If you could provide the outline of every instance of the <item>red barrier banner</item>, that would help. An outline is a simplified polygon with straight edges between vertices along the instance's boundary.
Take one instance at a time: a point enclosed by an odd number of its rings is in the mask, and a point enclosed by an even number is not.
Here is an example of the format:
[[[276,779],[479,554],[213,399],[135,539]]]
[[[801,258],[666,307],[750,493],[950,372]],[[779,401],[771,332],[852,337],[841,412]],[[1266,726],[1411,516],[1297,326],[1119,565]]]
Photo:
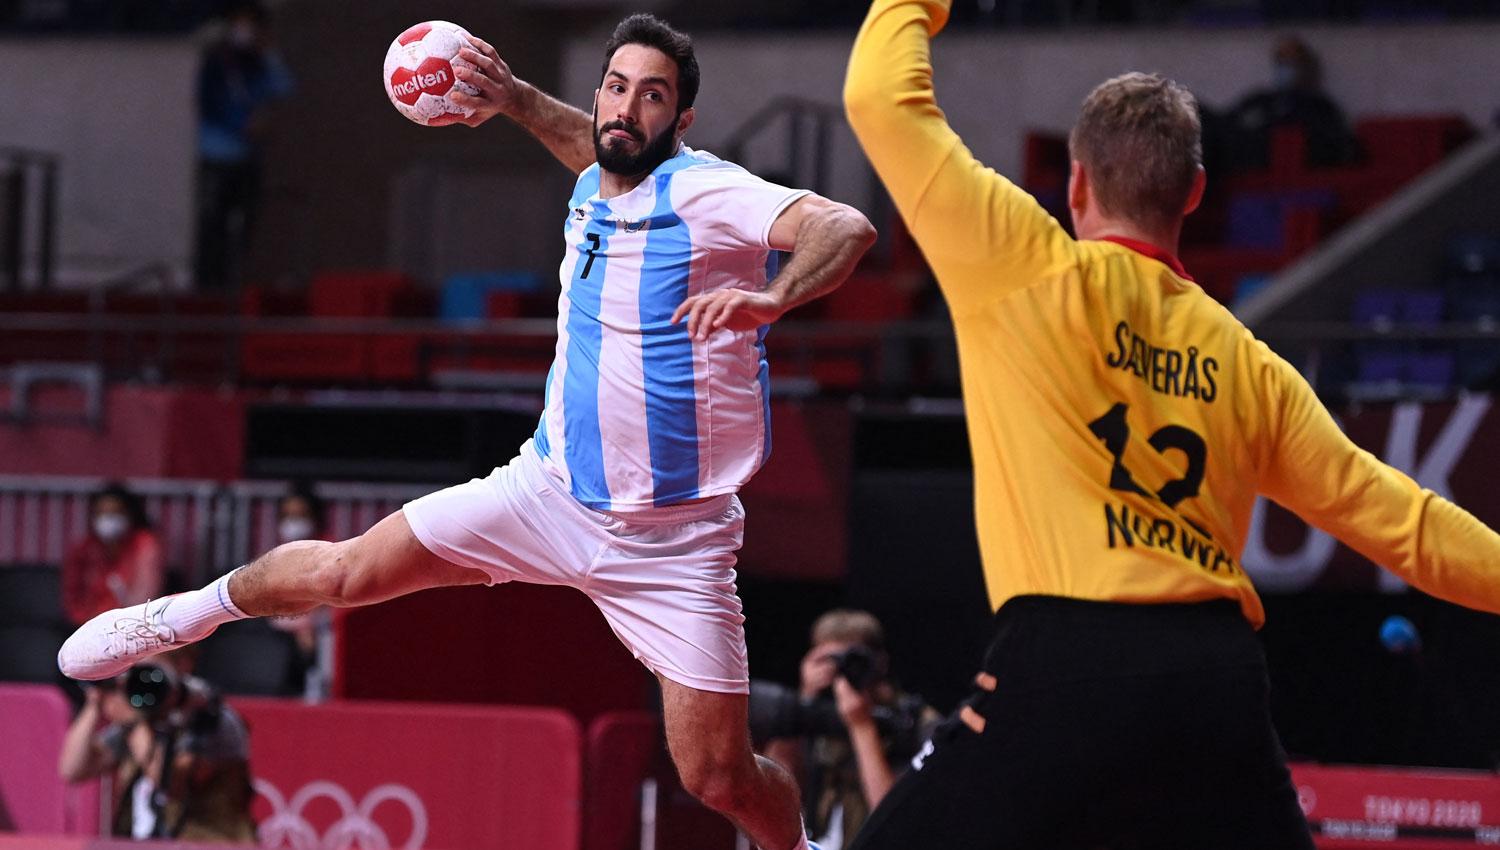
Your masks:
[[[640,794],[642,783],[650,774],[654,762],[659,760],[662,743],[661,718],[650,712],[617,712],[603,715],[595,719],[588,728],[586,746],[586,797],[588,804],[584,812],[583,850],[626,850],[632,846],[639,847]]]
[[[1365,768],[1292,765],[1292,773],[1301,804],[1323,848],[1357,848],[1381,844],[1411,849],[1500,844],[1500,777],[1489,773],[1396,768]]]
[[[660,716],[652,712],[614,712],[597,717],[588,728],[586,751],[587,774],[585,800],[583,850],[637,850],[646,846],[669,850],[731,850],[739,846],[734,827],[720,815],[705,807],[682,788],[666,750]]]
[[[129,839],[90,838],[72,837],[55,837],[30,834],[18,836],[7,836],[0,833],[0,850],[232,850],[237,847],[244,850],[244,845],[188,843],[155,841],[136,841]]]
[[[3,754],[0,758],[0,831],[82,834],[98,831],[98,782],[70,786],[58,776],[58,760],[63,740],[73,715],[72,706],[60,690],[51,684],[0,684],[0,731],[4,735]]]
[[[350,702],[311,706],[288,700],[232,699],[251,729],[251,764],[257,796],[253,810],[262,847],[276,849],[375,847],[403,850],[578,850],[582,741],[576,721],[559,710]]]

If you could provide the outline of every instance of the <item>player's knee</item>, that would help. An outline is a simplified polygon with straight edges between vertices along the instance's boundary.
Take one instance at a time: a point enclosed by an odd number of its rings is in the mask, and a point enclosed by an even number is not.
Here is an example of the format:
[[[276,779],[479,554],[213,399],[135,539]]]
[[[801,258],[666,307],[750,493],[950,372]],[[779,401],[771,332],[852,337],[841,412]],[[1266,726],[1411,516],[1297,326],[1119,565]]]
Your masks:
[[[742,809],[746,800],[750,799],[750,782],[752,778],[740,760],[704,758],[691,760],[678,769],[684,789],[706,806],[718,812],[736,812]]]
[[[363,568],[364,559],[355,539],[336,543],[322,543],[309,578],[313,595],[322,604],[338,607],[347,607],[360,605],[371,589],[371,581],[367,570]]]

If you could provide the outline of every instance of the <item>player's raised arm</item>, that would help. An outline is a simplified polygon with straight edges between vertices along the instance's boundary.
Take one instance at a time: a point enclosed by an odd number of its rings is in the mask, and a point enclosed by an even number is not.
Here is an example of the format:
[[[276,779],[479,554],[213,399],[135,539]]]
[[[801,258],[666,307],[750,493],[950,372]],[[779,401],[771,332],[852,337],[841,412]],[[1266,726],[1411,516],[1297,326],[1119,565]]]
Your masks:
[[[1354,444],[1340,429],[1309,386],[1290,365],[1268,353],[1261,410],[1266,411],[1270,456],[1262,481],[1262,492],[1426,593],[1478,610],[1500,613],[1500,535],[1470,514]]]
[[[461,50],[458,56],[474,66],[473,70],[455,66],[454,73],[460,81],[472,84],[480,90],[478,95],[467,95],[455,89],[447,96],[457,105],[475,110],[473,115],[460,122],[472,127],[478,126],[496,115],[504,115],[519,125],[539,141],[570,171],[577,174],[596,162],[590,116],[581,110],[565,103],[516,77],[490,44],[471,36],[474,47]]]
[[[769,233],[770,246],[777,250],[793,252],[791,257],[765,290],[789,310],[827,294],[844,282],[877,238],[876,230],[864,215],[855,208],[809,193],[793,203],[777,217]]]
[[[949,3],[938,0],[875,0],[852,48],[844,89],[844,101],[849,122],[871,162],[903,214],[910,221],[934,176],[962,143],[937,105],[933,85],[929,41],[946,23]]]
[[[793,308],[823,296],[841,285],[876,239],[876,231],[864,215],[852,207],[812,194],[804,194],[781,211],[771,226],[767,238],[770,248],[792,252],[792,257],[762,291],[726,289],[694,296],[681,303],[673,317],[674,322],[686,319],[689,334],[700,341],[721,327],[736,331],[751,330],[774,321]]]
[[[946,23],[950,0],[875,0],[852,50],[844,92],[845,107],[852,128],[956,311],[1035,280],[1038,272],[1072,249],[1071,239],[1034,199],[1002,176],[978,161],[948,124],[935,99],[929,41]]]

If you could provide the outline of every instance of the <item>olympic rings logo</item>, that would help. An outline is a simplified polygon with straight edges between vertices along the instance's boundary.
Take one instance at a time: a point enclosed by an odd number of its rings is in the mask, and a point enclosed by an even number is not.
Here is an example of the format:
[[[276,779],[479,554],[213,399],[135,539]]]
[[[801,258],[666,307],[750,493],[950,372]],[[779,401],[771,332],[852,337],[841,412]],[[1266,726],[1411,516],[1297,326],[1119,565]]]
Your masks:
[[[297,791],[289,800],[270,782],[261,778],[254,778],[253,789],[272,805],[273,814],[258,826],[261,847],[294,850],[393,850],[391,840],[373,819],[373,813],[380,805],[389,801],[403,805],[407,809],[411,822],[411,833],[399,850],[420,850],[428,833],[428,816],[421,798],[407,786],[390,783],[372,788],[357,805],[352,796],[341,786],[331,781],[313,781]],[[323,835],[301,814],[308,804],[317,798],[327,798],[338,806],[341,816]]]
[[[1304,815],[1309,817],[1317,804],[1317,794],[1313,787],[1306,785],[1297,786],[1298,803]]]

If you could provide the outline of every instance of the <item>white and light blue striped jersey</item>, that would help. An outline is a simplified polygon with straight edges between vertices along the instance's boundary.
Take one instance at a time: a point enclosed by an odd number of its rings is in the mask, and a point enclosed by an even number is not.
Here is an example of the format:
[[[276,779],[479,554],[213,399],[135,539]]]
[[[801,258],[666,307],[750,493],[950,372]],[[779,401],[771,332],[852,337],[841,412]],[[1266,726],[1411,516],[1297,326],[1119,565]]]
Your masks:
[[[727,288],[761,289],[774,271],[775,253],[768,244],[772,223],[788,205],[807,193],[772,184],[710,154],[683,147],[630,192],[607,200],[599,198],[600,176],[597,163],[580,174],[567,213],[556,352],[547,383],[545,409],[534,440],[541,456],[582,504],[598,510],[633,511],[737,491],[763,463],[770,451],[769,372],[763,343],[766,330],[739,332],[720,330],[701,343],[690,339],[685,322],[670,323],[673,312],[689,296]]]

